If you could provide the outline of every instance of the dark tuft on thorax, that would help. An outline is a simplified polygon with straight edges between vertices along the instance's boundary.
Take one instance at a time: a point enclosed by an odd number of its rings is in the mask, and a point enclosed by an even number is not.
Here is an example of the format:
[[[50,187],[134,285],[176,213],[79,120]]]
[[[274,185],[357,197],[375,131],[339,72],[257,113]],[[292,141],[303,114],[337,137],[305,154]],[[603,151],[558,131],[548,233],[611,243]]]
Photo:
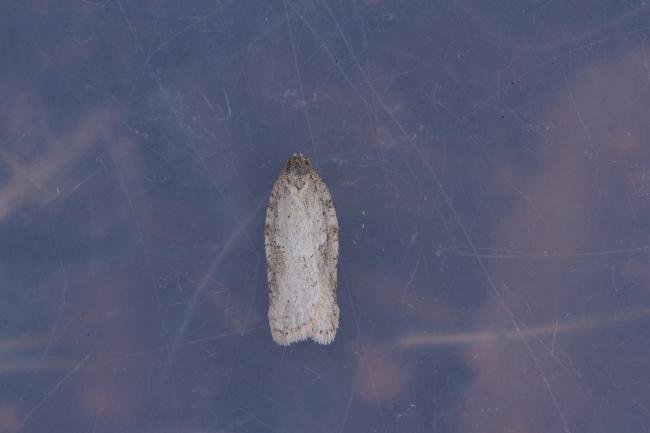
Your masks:
[[[287,173],[292,174],[298,176],[303,176],[310,172],[311,164],[310,160],[306,156],[305,158],[301,153],[292,155],[287,162],[285,169]]]

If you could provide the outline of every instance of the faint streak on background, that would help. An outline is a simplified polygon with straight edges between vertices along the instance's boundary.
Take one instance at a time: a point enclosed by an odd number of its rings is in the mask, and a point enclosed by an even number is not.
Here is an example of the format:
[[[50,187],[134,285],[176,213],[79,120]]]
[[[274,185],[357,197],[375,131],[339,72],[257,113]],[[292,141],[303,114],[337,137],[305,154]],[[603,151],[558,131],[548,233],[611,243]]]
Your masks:
[[[240,237],[251,222],[255,218],[262,207],[267,201],[267,197],[262,198],[264,199],[259,200],[256,206],[241,223],[237,225],[237,229],[226,239],[220,252],[214,259],[208,270],[207,270],[193,294],[191,299],[187,306],[182,320],[178,330],[169,348],[169,351],[166,357],[161,378],[161,383],[164,382],[173,363],[174,357],[177,350],[186,331],[197,304],[213,274],[218,268],[236,240]],[[261,226],[259,230],[264,230]]]
[[[438,333],[423,333],[413,334],[400,339],[397,345],[403,347],[440,346],[455,345],[503,339],[552,335],[554,341],[556,334],[561,333],[585,332],[609,325],[615,325],[650,317],[650,308],[638,311],[630,312],[623,314],[617,314],[607,317],[576,320],[562,323],[556,322],[554,324],[520,330],[511,331],[505,330],[493,331],[460,332]]]
[[[101,137],[100,132],[103,126],[110,122],[110,116],[108,112],[100,111],[91,114],[78,122],[79,126],[63,137],[50,137],[47,131],[45,139],[49,144],[48,149],[38,159],[24,163],[4,149],[0,149],[0,157],[12,168],[12,176],[9,182],[0,192],[0,222],[25,203],[34,202],[42,205],[47,204],[61,196],[61,187],[58,183],[70,178],[71,168],[84,156],[86,151]],[[71,187],[69,193],[73,192],[77,187]]]

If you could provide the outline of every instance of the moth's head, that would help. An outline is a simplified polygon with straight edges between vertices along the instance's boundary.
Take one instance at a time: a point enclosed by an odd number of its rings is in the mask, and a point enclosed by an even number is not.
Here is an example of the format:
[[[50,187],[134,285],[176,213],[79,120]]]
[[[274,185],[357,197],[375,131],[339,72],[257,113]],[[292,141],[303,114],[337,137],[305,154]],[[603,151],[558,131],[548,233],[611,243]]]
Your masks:
[[[291,156],[287,162],[285,169],[288,174],[296,176],[304,176],[308,174],[311,169],[311,163],[309,159],[298,153]]]
[[[299,153],[291,156],[287,162],[285,169],[286,177],[289,183],[294,186],[298,191],[302,190],[308,179],[311,178],[311,173],[313,173],[313,169],[310,160]]]

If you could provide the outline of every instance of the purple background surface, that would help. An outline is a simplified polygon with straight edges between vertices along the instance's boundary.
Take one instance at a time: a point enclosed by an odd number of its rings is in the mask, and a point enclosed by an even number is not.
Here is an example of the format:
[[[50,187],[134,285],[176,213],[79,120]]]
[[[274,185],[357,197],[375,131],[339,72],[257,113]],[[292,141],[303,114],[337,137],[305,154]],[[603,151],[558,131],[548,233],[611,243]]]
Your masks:
[[[646,2],[294,0],[182,1],[3,1],[0,12],[0,432],[299,432],[638,433],[650,430],[650,6]],[[339,300],[342,324],[332,346],[303,343],[284,348],[272,343],[266,318],[267,294],[263,236],[264,212],[271,185],[293,152],[308,154],[332,192],[340,223]]]

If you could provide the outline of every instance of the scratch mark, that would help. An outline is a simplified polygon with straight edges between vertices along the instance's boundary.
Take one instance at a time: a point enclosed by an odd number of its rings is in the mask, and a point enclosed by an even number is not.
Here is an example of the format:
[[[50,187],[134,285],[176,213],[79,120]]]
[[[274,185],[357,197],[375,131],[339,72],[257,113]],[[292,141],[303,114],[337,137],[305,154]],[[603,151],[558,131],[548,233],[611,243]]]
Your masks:
[[[291,47],[297,76],[298,78],[299,88],[302,100],[306,101],[304,90],[303,82],[297,56],[292,28],[287,5],[287,0],[284,0],[284,6],[285,16],[289,34]],[[319,166],[318,156],[310,118],[308,110],[308,104],[303,104],[303,110],[307,125],[310,137],[314,155],[314,160],[316,161],[316,165]]]
[[[54,395],[63,384],[67,381],[90,359],[90,355],[88,354],[71,370],[58,381],[45,395],[38,403],[29,410],[21,422],[19,427],[13,432],[18,433],[37,411]]]
[[[412,272],[409,279],[405,285],[402,291],[401,302],[404,303],[407,295],[407,292],[416,275],[419,268],[421,258],[422,254],[422,248],[419,248],[416,263]]]
[[[491,248],[484,248],[476,247],[474,251],[470,252],[463,251],[459,248],[454,249],[450,248],[444,250],[455,255],[479,258],[492,258],[515,259],[559,258],[585,257],[614,255],[623,254],[628,254],[638,252],[647,252],[650,246],[639,247],[623,249],[617,249],[588,252],[564,253],[528,253],[523,251],[495,249]],[[500,251],[504,253],[482,253],[478,251]]]
[[[243,232],[250,223],[257,215],[259,211],[266,202],[266,200],[262,199],[241,224],[238,230],[233,231],[223,244],[222,248],[214,259],[195,290],[189,303],[188,304],[180,326],[171,344],[166,358],[164,364],[161,382],[165,380],[167,374],[173,363],[174,357],[179,347],[182,346],[181,341],[186,331],[197,304],[208,284],[213,274],[219,267],[234,243],[241,236]]]
[[[565,82],[565,86],[569,95],[571,101],[575,112],[577,116],[582,129],[584,133],[587,138],[590,148],[594,157],[598,158],[598,153],[594,145],[593,140],[591,134],[586,125],[584,121],[578,106],[575,99],[566,74],[563,66],[562,71]]]
[[[142,55],[147,66],[163,98],[169,107],[181,130],[184,131],[188,140],[188,144],[197,158],[205,174],[213,187],[218,193],[231,214],[240,231],[242,229],[241,224],[235,213],[232,209],[231,205],[224,192],[215,179],[202,156],[200,155],[191,135],[187,134],[182,121],[177,111],[166,92],[158,75],[151,64],[135,31],[122,5],[121,1],[118,0],[117,3],[123,18],[125,21],[141,55]],[[252,241],[247,233],[243,233],[250,246],[255,249],[255,245]]]
[[[50,335],[46,346],[41,357],[42,362],[47,358],[51,349],[61,316],[63,310],[67,304],[67,295],[69,282],[67,273],[61,257],[59,244],[52,219],[51,212],[48,211],[48,217],[52,234],[52,239],[57,261],[62,273],[63,281],[63,287],[59,299],[60,304],[55,317],[53,325],[52,324]]]

